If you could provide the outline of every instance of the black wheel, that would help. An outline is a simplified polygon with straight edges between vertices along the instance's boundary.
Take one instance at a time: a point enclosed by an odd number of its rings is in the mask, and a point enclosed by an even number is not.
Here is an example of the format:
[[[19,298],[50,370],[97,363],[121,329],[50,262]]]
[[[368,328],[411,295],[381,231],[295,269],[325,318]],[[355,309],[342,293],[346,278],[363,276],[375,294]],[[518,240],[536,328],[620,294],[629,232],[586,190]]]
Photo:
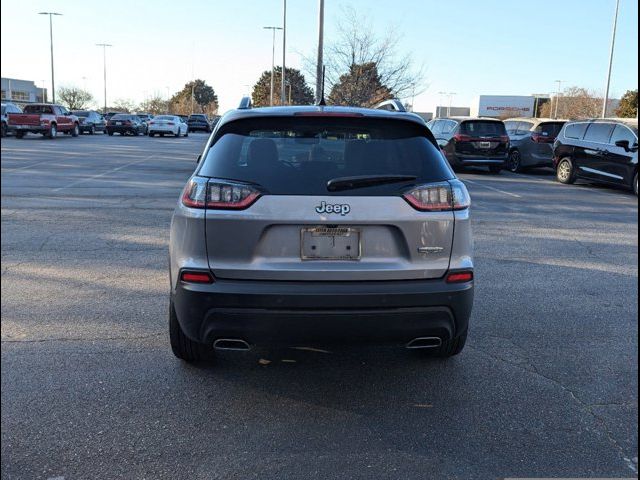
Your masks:
[[[522,172],[521,157],[521,153],[517,150],[513,150],[510,154],[509,158],[508,167],[511,172],[516,173]]]
[[[1,127],[1,137],[5,137],[7,134],[7,124],[4,122],[2,122]]]
[[[186,131],[184,136],[187,137],[188,137],[188,128],[187,131]]]
[[[187,362],[195,362],[212,356],[213,352],[208,350],[205,345],[198,342],[195,342],[187,337],[182,330],[178,321],[173,302],[170,302],[169,311],[169,334],[171,347],[175,356]]]
[[[633,189],[636,196],[638,196],[638,190],[639,186],[638,183],[638,172],[636,172],[634,176],[633,185]]]
[[[164,137],[164,133],[159,133],[159,135],[160,137]]]
[[[51,124],[47,137],[50,139],[52,139],[56,138],[57,134],[57,126],[54,122],[53,124]]]
[[[434,357],[445,358],[451,357],[461,353],[465,346],[467,338],[467,332],[464,333],[450,340],[443,342],[441,346],[437,348],[431,349],[425,349],[425,354],[430,357]]]
[[[94,135],[96,132],[95,126],[93,125],[92,125],[89,132],[91,134],[89,135]]]
[[[71,132],[70,132],[73,137],[78,137],[80,132],[78,124],[76,123],[73,128]]]
[[[20,131],[16,131],[16,138],[18,139],[22,139],[24,137],[25,133],[25,132]]]
[[[148,135],[150,137],[154,137],[155,135],[155,133],[151,132],[149,132]]]
[[[113,136],[113,133],[115,132],[108,130],[107,133],[109,136]]]
[[[556,173],[556,177],[559,182],[565,184],[573,184],[576,179],[576,173],[572,161],[568,158],[563,158],[558,164]]]
[[[502,167],[500,166],[490,166],[489,169],[490,173],[493,174],[500,174],[502,169]]]

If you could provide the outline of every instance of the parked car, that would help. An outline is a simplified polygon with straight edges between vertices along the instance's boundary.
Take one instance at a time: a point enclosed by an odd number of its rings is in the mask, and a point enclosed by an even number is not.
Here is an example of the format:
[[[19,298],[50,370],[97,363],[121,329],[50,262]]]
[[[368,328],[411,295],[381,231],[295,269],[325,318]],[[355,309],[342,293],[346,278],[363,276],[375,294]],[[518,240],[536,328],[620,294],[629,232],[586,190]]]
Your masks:
[[[503,121],[510,139],[510,145],[508,169],[513,172],[520,172],[528,168],[541,167],[553,167],[553,144],[565,121],[552,119],[538,118],[516,118]]]
[[[207,115],[201,114],[193,114],[188,117],[187,124],[188,122],[188,128],[190,132],[199,131],[211,132],[211,126],[208,119]]]
[[[182,135],[184,136],[188,136],[188,126],[179,116],[173,115],[158,115],[151,120],[148,126],[148,134],[151,138],[157,134],[163,136],[166,134],[170,134],[178,137]]]
[[[567,184],[572,184],[578,179],[583,179],[600,183],[620,186],[632,189],[638,196],[638,119],[593,119],[595,120],[578,121],[566,123],[560,132],[554,144],[554,163],[556,167],[558,181]]]
[[[106,121],[110,120],[114,115],[126,113],[127,112],[106,112],[108,113],[104,114],[104,117]]]
[[[151,114],[147,113],[136,113],[136,114],[140,119],[146,123],[147,123],[155,117]]]
[[[11,132],[8,128],[8,121],[7,114],[12,113],[22,113],[22,110],[16,105],[12,103],[1,103],[1,136],[3,137],[7,136]]]
[[[107,127],[106,127],[108,135],[112,136],[114,133],[118,133],[122,135],[130,134],[135,135],[139,135],[141,134],[146,135],[147,131],[147,126],[138,116],[131,114],[114,114],[107,123]]]
[[[95,134],[96,132],[100,132],[104,133],[106,130],[106,122],[103,116],[99,113],[95,111],[83,110],[79,110],[71,112],[79,118],[80,133],[86,133]]]
[[[189,115],[177,115],[186,123],[188,123]]]
[[[170,239],[170,340],[175,356],[192,362],[217,349],[245,350],[254,345],[318,345],[332,342],[392,344],[409,348],[422,348],[444,357],[458,354],[464,346],[473,297],[473,261],[468,192],[446,163],[424,121],[413,114],[361,108],[307,106],[233,110],[224,116],[207,142],[198,165],[184,189],[172,219]]]
[[[472,166],[479,166],[488,167],[491,173],[498,174],[507,164],[510,142],[503,122],[497,119],[477,117],[453,117],[430,120],[427,125],[435,137],[444,155],[452,167],[456,169]]]
[[[38,133],[52,139],[56,137],[59,132],[70,134],[76,138],[79,134],[79,119],[63,106],[54,104],[48,104],[37,103],[25,105],[22,113],[10,113],[7,115],[8,119],[8,128],[16,131],[16,138],[21,138],[28,133]]]

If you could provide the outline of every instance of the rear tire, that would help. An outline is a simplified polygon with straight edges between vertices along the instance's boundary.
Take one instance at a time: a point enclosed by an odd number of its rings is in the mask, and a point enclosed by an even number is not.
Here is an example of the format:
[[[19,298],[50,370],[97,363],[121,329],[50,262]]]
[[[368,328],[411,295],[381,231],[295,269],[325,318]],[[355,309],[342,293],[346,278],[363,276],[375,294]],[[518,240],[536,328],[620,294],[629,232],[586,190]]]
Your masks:
[[[569,158],[565,157],[558,164],[556,171],[556,177],[559,182],[565,184],[573,184],[576,179],[576,174],[575,169],[572,162]]]
[[[1,137],[6,137],[7,135],[7,124],[4,122],[2,122],[1,129]]]
[[[490,166],[489,168],[489,172],[492,174],[500,174],[502,169],[502,167],[500,166]]]
[[[425,354],[429,357],[444,358],[448,358],[457,355],[462,352],[465,346],[467,338],[467,332],[464,333],[447,341],[444,341],[439,348],[429,349],[425,349]]]
[[[508,167],[509,171],[514,173],[518,173],[522,172],[521,158],[521,154],[518,150],[514,150],[510,153]]]
[[[113,136],[113,131],[107,131],[107,133],[109,136]]]
[[[57,126],[54,122],[54,124],[51,124],[50,130],[48,132],[47,136],[49,139],[53,139],[57,137]]]
[[[78,137],[80,133],[79,127],[77,123],[75,123],[73,128],[71,132],[72,137]]]
[[[16,138],[18,139],[22,139],[24,137],[25,133],[26,132],[16,131]]]
[[[178,321],[173,302],[170,302],[169,311],[169,334],[171,347],[175,356],[187,362],[196,362],[205,359],[213,353],[208,350],[205,345],[198,342],[195,342],[187,337],[182,330]]]
[[[148,135],[150,137],[154,137],[155,135],[155,133],[151,132],[149,132]]]
[[[633,185],[633,189],[636,196],[638,196],[638,191],[639,186],[638,183],[639,179],[638,176],[638,172],[636,172],[634,176]]]

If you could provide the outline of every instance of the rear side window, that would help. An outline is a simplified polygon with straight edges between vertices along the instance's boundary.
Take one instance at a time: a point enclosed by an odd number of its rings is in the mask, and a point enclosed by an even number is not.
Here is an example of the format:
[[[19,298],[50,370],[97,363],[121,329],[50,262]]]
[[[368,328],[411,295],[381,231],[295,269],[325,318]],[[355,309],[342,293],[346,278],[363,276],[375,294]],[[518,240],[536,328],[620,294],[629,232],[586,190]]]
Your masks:
[[[587,123],[575,123],[571,124],[567,124],[564,135],[567,138],[575,139],[579,140],[583,139],[586,130],[588,125]]]
[[[239,181],[256,184],[270,194],[283,195],[341,195],[366,196],[396,195],[413,185],[442,181],[454,178],[438,150],[427,137],[428,133],[425,127],[407,121],[363,118],[295,118],[287,117],[242,120],[223,125],[217,141],[207,152],[198,175]],[[372,186],[339,192],[328,192],[327,181],[337,178],[370,175],[399,175],[416,176],[415,180],[409,180],[399,183]]]
[[[463,122],[461,129],[461,133],[473,136],[497,136],[506,135],[506,130],[504,124],[501,122],[489,121],[475,120],[471,121]]]
[[[613,124],[603,123],[591,123],[587,129],[584,139],[586,141],[601,143],[608,143],[612,131],[614,126]]]
[[[51,106],[49,105],[26,105],[24,108],[24,113],[27,114],[53,114],[53,110]]]
[[[627,127],[621,124],[617,124],[612,135],[611,140],[611,144],[615,144],[616,142],[624,140],[628,141],[630,146],[636,144],[637,144],[638,140],[635,134]]]
[[[509,122],[504,122],[507,133],[511,135],[515,134],[517,130],[518,126],[518,122],[512,121],[507,121]]]
[[[553,138],[557,137],[564,124],[563,122],[549,122],[547,123],[543,123],[537,126],[535,131],[543,136]]]

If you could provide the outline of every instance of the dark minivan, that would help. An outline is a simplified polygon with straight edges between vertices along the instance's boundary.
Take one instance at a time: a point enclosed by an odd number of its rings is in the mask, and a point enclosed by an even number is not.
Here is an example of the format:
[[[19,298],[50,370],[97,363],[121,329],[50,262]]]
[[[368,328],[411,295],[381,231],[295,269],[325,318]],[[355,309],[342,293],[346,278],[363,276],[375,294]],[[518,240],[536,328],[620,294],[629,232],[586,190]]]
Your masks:
[[[499,120],[490,118],[460,117],[434,119],[427,124],[435,137],[437,142],[448,161],[454,169],[470,166],[479,166],[488,167],[491,173],[498,174],[507,164],[510,141],[504,123]]]
[[[554,163],[556,167],[558,181],[567,184],[572,184],[578,179],[583,179],[600,183],[620,186],[632,189],[638,196],[638,123],[636,119],[596,119],[566,123],[556,139],[554,146]]]
[[[562,120],[539,118],[514,118],[503,121],[510,139],[510,149],[508,169],[513,172],[521,172],[529,168],[546,167],[553,167],[553,144],[566,121]]]

